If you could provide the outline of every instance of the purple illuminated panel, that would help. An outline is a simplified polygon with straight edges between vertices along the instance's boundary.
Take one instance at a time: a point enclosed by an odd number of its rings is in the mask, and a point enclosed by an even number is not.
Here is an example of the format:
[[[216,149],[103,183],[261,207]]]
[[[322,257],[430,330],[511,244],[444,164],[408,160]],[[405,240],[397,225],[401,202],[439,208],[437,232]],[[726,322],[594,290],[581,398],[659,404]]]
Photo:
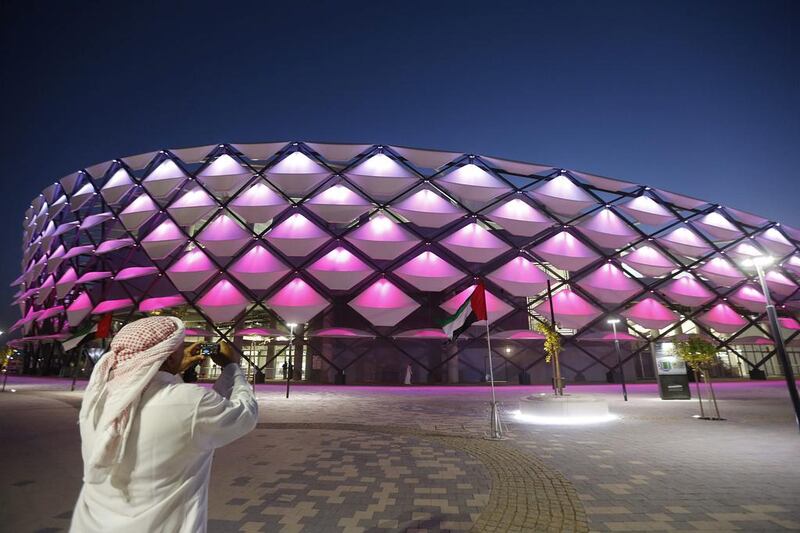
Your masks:
[[[128,298],[117,299],[105,300],[99,304],[92,310],[92,314],[96,315],[108,313],[124,309],[128,309],[134,305],[132,300]]]
[[[699,307],[713,299],[715,295],[695,278],[690,274],[682,274],[671,282],[666,285],[662,291],[666,295],[669,300],[688,307]]]
[[[245,219],[248,223],[265,223],[269,221],[288,207],[289,203],[263,182],[257,182],[251,186],[234,199],[230,204],[230,208],[238,215]]]
[[[188,240],[186,237],[176,225],[170,220],[165,220],[142,240],[142,245],[145,250],[152,259],[163,259]]]
[[[562,327],[578,329],[589,323],[600,315],[602,311],[568,288],[557,292],[553,296],[553,308],[557,324]],[[546,299],[534,308],[536,312],[549,320],[550,316],[550,301]]]
[[[185,173],[181,170],[175,162],[170,159],[165,159],[144,179],[143,184],[144,188],[152,195],[157,198],[161,198],[167,196],[171,193],[181,184],[185,181],[186,177]]]
[[[586,208],[596,203],[594,199],[587,193],[570,180],[566,175],[559,175],[533,191],[532,196],[541,202],[547,207],[558,214],[574,216]]]
[[[413,286],[423,291],[438,292],[443,290],[464,277],[464,273],[451,265],[443,259],[431,251],[425,251],[416,256],[395,270],[394,273]]]
[[[419,180],[413,173],[396,161],[383,154],[379,153],[370,157],[347,172],[347,177],[367,193],[379,199],[387,199],[395,197]]]
[[[225,214],[221,214],[215,218],[197,235],[196,239],[210,252],[218,256],[225,257],[231,256],[235,254],[246,244],[252,240],[251,233],[240,225],[229,216]]]
[[[734,266],[730,261],[720,256],[715,256],[706,263],[697,269],[702,275],[717,284],[724,287],[729,287],[734,285],[745,278],[741,271]]]
[[[648,329],[663,329],[678,321],[679,318],[677,314],[658,301],[653,298],[646,298],[629,309],[625,310],[621,314],[632,321]]]
[[[675,217],[667,208],[647,196],[639,196],[620,205],[620,209],[642,223],[655,226],[659,226],[674,221]]]
[[[243,312],[248,305],[249,301],[230,281],[223,279],[218,282],[199,299],[198,304],[205,314],[212,320],[216,322],[225,322],[232,321]]]
[[[288,323],[306,323],[329,305],[328,301],[302,279],[296,277],[266,301],[267,305]]]
[[[526,202],[518,198],[515,198],[507,202],[503,202],[500,206],[495,208],[487,214],[487,217],[502,227],[510,233],[515,235],[531,237],[556,223],[553,220],[534,208]]]
[[[422,189],[393,206],[391,210],[399,214],[419,226],[431,228],[439,228],[464,216],[464,211],[429,189]]]
[[[340,183],[327,188],[306,202],[306,206],[313,212],[326,221],[332,223],[344,224],[352,221],[368,211],[372,207],[370,203],[350,189]]]
[[[335,290],[349,290],[370,275],[373,270],[345,248],[337,247],[312,264],[307,269],[309,273],[329,288]]]
[[[765,278],[770,291],[782,296],[788,296],[793,294],[797,290],[798,286],[790,279],[785,275],[775,270],[771,270],[766,273]]]
[[[678,254],[693,258],[700,257],[709,252],[711,248],[705,241],[694,232],[686,227],[680,227],[657,239],[666,247]]]
[[[197,248],[187,252],[183,256],[167,269],[167,275],[178,290],[186,292],[196,290],[208,280],[217,270],[215,265],[201,249]]]
[[[694,223],[713,237],[723,240],[732,240],[741,236],[741,231],[725,217],[717,211],[715,211],[706,215]]]
[[[698,319],[700,323],[717,331],[723,333],[735,333],[748,324],[747,321],[740,315],[734,311],[731,307],[724,303],[718,303],[711,308],[708,312],[702,314]]]
[[[188,226],[197,222],[211,212],[217,207],[217,203],[206,191],[199,187],[196,187],[181,194],[167,209],[170,214],[179,225]]]
[[[140,312],[145,312],[145,313],[184,305],[186,301],[184,297],[180,295],[171,295],[173,296],[168,296],[149,298],[141,301],[138,308]]]
[[[796,251],[795,246],[785,238],[783,234],[776,228],[773,227],[766,230],[756,237],[756,240],[770,252],[779,256],[783,256]]]
[[[226,193],[236,190],[242,186],[252,174],[248,168],[238,162],[228,154],[223,154],[199,172],[197,176],[198,180],[208,188],[215,192],[222,193]]]
[[[765,312],[766,308],[766,301],[762,292],[754,286],[749,284],[745,284],[734,292],[731,296],[731,300],[748,310],[754,312]]]
[[[108,180],[101,190],[101,194],[107,203],[113,205],[117,204],[127,192],[133,188],[134,184],[130,174],[123,168],[119,168]]]
[[[91,311],[93,307],[93,304],[87,293],[83,292],[67,307],[67,320],[71,328],[72,327],[76,327]]]
[[[283,159],[266,171],[268,180],[282,191],[292,197],[301,197],[306,195],[331,174],[327,169],[301,152],[294,152]]]
[[[124,209],[120,212],[119,219],[128,230],[135,231],[140,227],[158,212],[159,208],[151,198],[146,193],[139,196]]]
[[[379,279],[355,298],[348,303],[351,307],[371,323],[377,326],[394,326],[419,307],[418,303],[403,293],[392,283],[385,279]]]
[[[394,259],[415,246],[419,241],[408,231],[399,224],[382,213],[379,213],[368,222],[347,235],[346,239],[363,252],[375,259],[389,260]]]
[[[664,275],[676,269],[678,267],[661,252],[650,246],[645,245],[622,257],[621,261],[643,275],[656,277]]]
[[[558,268],[570,271],[577,271],[595,261],[599,256],[588,247],[566,231],[563,231],[534,247],[533,251],[539,256],[545,259]]]
[[[257,290],[265,290],[270,288],[285,275],[289,272],[289,268],[279,259],[262,245],[258,243],[231,265],[228,270],[232,275],[250,289]]]
[[[522,297],[525,296],[535,296],[542,292],[546,287],[549,276],[534,263],[525,257],[520,256],[513,259],[496,270],[487,275],[487,278],[500,286],[514,296]]]
[[[114,277],[115,281],[120,281],[134,279],[158,274],[158,269],[155,267],[128,267],[119,271]]]
[[[502,181],[483,169],[474,164],[468,164],[457,168],[438,179],[436,183],[440,185],[455,197],[469,204],[483,205],[509,192],[510,188]]]
[[[275,227],[267,235],[267,240],[287,256],[306,256],[327,242],[329,238],[327,234],[301,214],[295,213]]]
[[[609,209],[602,209],[578,225],[577,229],[583,233],[594,242],[605,248],[617,248],[625,246],[636,240],[639,236],[634,230],[630,228],[626,222]]]
[[[498,256],[508,250],[509,246],[495,236],[488,230],[477,223],[473,222],[453,233],[441,241],[445,247],[466,261],[481,263],[487,262]]]
[[[578,285],[591,294],[603,303],[621,303],[629,299],[641,290],[641,285],[629,277],[620,269],[613,264],[606,263],[578,281]]]

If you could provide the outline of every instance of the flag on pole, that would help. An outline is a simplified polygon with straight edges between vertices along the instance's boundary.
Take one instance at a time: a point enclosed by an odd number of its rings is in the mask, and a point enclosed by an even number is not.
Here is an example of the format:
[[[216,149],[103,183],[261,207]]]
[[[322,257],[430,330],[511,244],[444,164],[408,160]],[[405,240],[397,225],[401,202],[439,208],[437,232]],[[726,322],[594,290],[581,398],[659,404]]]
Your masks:
[[[445,320],[442,327],[444,331],[448,336],[450,340],[454,340],[474,323],[478,321],[487,319],[487,312],[485,290],[484,286],[482,282],[478,282],[471,295],[459,308],[456,312]]]
[[[103,315],[97,325],[97,329],[96,331],[95,338],[100,339],[108,338],[110,336],[113,316],[112,313],[108,313]]]

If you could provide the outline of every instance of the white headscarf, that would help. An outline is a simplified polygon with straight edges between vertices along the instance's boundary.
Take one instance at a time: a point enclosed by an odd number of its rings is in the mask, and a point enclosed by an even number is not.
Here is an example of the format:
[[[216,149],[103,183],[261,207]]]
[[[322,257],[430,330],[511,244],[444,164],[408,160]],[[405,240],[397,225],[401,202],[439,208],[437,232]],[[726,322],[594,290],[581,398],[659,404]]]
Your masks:
[[[184,325],[180,319],[173,317],[148,317],[125,325],[112,340],[109,352],[101,358],[93,372],[85,392],[80,414],[81,423],[88,423],[95,426],[97,434],[91,456],[84,464],[84,481],[88,483],[102,483],[122,458],[133,418],[139,406],[141,395],[165,360],[184,343]]]

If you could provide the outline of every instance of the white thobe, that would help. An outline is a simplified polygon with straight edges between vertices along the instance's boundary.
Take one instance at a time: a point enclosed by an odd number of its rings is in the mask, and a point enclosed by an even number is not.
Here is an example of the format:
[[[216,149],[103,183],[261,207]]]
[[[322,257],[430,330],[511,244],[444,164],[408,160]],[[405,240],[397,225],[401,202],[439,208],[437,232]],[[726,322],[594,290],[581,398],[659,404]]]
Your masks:
[[[184,384],[178,376],[159,371],[143,393],[138,412],[134,417],[122,461],[103,483],[84,483],[74,512],[70,531],[75,533],[110,532],[205,532],[207,524],[207,494],[214,449],[228,444],[254,429],[259,414],[256,399],[239,365],[228,363],[211,390],[192,384]],[[80,426],[84,462],[92,455],[96,428],[91,420],[82,420]]]

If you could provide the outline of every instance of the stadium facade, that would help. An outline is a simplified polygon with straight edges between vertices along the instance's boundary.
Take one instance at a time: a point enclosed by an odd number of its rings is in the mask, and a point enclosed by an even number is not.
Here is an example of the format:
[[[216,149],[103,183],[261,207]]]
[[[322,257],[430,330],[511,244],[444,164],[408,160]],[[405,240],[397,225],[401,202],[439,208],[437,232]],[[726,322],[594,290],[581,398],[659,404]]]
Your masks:
[[[83,355],[101,353],[100,340],[88,340],[67,351],[63,342],[111,314],[114,328],[143,314],[174,313],[185,319],[191,340],[229,340],[243,351],[246,369],[258,380],[282,378],[284,363],[293,362],[297,378],[313,382],[399,383],[411,363],[415,383],[480,382],[487,374],[486,325],[478,324],[456,342],[447,342],[438,326],[443,317],[457,309],[480,278],[486,286],[496,379],[511,382],[549,382],[551,374],[534,323],[553,314],[565,340],[561,372],[568,381],[605,381],[617,364],[608,317],[619,317],[624,370],[629,379],[654,376],[652,353],[686,334],[699,333],[719,343],[722,375],[759,377],[779,373],[764,314],[765,299],[752,272],[741,265],[746,258],[768,253],[779,260],[766,275],[771,294],[778,304],[784,336],[791,342],[800,330],[795,314],[800,304],[800,231],[743,211],[635,183],[542,165],[483,156],[392,146],[281,142],[257,144],[224,144],[153,152],[94,165],[57,180],[34,199],[23,221],[22,275],[14,282],[21,318],[13,327],[23,335],[11,343],[24,353],[25,372],[61,373]],[[214,371],[203,366],[201,377]]]

